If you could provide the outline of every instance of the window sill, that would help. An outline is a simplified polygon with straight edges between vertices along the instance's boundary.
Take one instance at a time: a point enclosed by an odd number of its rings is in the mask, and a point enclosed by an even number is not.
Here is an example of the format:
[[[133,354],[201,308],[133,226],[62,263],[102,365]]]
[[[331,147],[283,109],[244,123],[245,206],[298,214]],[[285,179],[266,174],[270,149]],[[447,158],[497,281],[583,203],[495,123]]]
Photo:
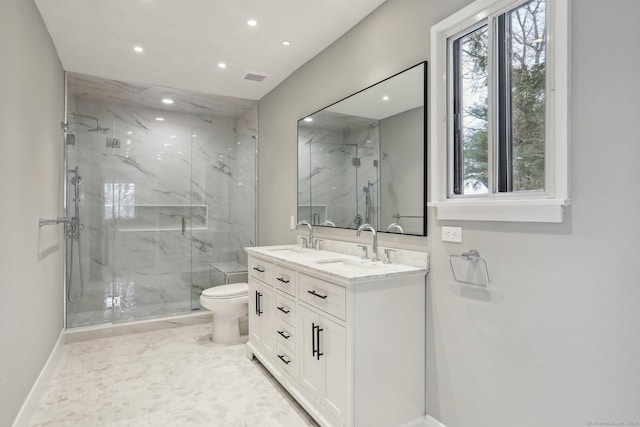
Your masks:
[[[567,199],[541,199],[519,200],[467,200],[449,200],[442,202],[430,202],[427,206],[436,207],[437,220],[460,220],[483,221],[524,222],[549,223],[563,223],[564,207],[570,205],[571,201]]]

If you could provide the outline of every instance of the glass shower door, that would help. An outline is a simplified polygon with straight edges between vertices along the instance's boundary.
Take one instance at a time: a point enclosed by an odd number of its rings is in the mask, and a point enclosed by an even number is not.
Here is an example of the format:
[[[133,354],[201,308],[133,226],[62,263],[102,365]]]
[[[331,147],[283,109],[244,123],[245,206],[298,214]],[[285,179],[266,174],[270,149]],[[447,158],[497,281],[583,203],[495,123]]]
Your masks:
[[[150,118],[149,124],[129,123],[122,121],[115,122],[115,137],[121,144],[114,154],[114,165],[113,182],[105,183],[105,214],[112,205],[114,233],[114,322],[123,322],[135,320],[186,314],[191,313],[191,231],[194,211],[191,202],[191,130],[173,116],[165,112],[148,110],[143,112]],[[130,107],[111,105],[110,110],[118,117],[131,116],[134,112]],[[155,116],[166,120],[153,120]],[[139,109],[134,113],[143,114]],[[107,195],[113,195],[108,201]]]

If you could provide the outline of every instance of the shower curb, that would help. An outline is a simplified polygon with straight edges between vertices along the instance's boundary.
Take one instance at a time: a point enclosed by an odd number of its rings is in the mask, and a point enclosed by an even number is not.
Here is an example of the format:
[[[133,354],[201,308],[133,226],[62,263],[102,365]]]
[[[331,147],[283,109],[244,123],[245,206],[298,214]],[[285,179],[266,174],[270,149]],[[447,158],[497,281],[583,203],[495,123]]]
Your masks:
[[[212,313],[207,311],[178,316],[161,318],[130,322],[119,324],[112,324],[89,326],[66,329],[64,332],[64,344],[97,339],[126,335],[136,333],[153,331],[193,325],[211,322],[212,317]]]

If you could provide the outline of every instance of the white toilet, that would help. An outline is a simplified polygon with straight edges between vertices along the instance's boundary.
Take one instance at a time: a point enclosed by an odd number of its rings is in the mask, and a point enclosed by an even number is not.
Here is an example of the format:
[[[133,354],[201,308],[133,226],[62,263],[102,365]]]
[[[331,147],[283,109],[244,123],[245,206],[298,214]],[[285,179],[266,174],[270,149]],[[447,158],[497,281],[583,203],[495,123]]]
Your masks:
[[[213,312],[212,341],[219,344],[230,344],[243,342],[245,340],[240,334],[240,318],[248,314],[248,283],[233,283],[212,287],[204,290],[201,295],[200,300],[201,305],[206,309]]]

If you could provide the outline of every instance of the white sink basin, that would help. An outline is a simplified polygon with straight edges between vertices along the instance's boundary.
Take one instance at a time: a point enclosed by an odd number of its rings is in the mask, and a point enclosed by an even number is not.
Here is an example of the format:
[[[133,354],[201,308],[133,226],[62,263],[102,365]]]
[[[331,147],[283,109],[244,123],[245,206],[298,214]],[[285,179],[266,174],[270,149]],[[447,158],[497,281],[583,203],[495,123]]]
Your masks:
[[[296,253],[296,254],[308,252],[310,251],[309,249],[305,249],[300,247],[295,247],[291,246],[293,247],[270,248],[266,250],[269,252],[284,253]]]
[[[316,261],[316,265],[317,264],[328,266],[345,267],[353,268],[370,269],[377,269],[384,268],[384,265],[378,262],[373,262],[369,260],[358,260],[338,258],[336,259],[329,259]]]

